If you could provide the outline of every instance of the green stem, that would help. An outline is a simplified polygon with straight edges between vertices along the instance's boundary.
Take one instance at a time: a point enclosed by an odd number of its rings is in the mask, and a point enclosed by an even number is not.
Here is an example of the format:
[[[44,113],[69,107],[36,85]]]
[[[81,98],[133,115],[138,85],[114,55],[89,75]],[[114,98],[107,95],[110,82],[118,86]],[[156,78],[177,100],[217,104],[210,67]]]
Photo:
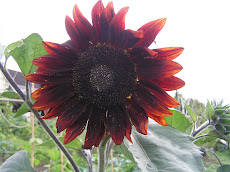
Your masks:
[[[194,138],[195,141],[200,138],[207,137],[209,135],[207,134],[203,134],[205,135],[200,135]]]
[[[214,151],[215,150],[206,150],[209,152],[213,154],[216,158],[221,166],[222,166],[222,164],[219,158]]]
[[[102,140],[98,148],[98,172],[105,172],[106,168],[106,163],[108,159],[108,157],[106,155],[106,151],[107,143],[110,139],[110,136],[108,136],[103,140]]]
[[[32,108],[32,102],[26,98],[26,97],[23,92],[22,92],[18,86],[14,81],[7,71],[5,70],[1,62],[0,63],[0,69],[8,81],[15,90],[27,105],[28,106],[30,110],[36,117],[41,125],[45,130],[47,133],[53,140],[56,144],[62,151],[65,155],[66,157],[70,162],[73,168],[76,172],[79,172],[79,170],[76,164],[68,151],[60,141],[55,135],[48,125],[46,123],[41,117],[40,119],[40,115],[38,111]]]
[[[195,130],[193,132],[191,135],[193,137],[194,137],[198,134],[203,130],[209,126],[211,124],[209,123],[211,122],[207,121],[205,122],[199,127]]]

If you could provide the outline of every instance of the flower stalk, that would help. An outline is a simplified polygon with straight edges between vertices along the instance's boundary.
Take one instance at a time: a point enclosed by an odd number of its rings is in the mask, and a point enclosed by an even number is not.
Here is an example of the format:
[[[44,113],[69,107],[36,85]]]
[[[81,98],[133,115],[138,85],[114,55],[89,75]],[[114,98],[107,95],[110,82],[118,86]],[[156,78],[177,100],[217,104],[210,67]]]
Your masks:
[[[106,168],[106,166],[108,159],[107,152],[107,148],[108,144],[107,144],[110,139],[110,136],[108,136],[103,140],[102,140],[98,148],[98,172],[105,172]]]
[[[60,141],[55,135],[48,125],[46,123],[41,117],[40,119],[40,115],[38,111],[32,108],[32,102],[26,98],[26,97],[15,82],[14,81],[7,71],[4,68],[1,62],[0,64],[0,69],[5,77],[11,85],[19,95],[26,104],[30,110],[36,117],[38,120],[40,124],[44,129],[47,133],[53,140],[56,144],[62,151],[65,155],[66,157],[70,162],[73,168],[76,172],[79,172],[79,170],[76,164],[68,151]]]

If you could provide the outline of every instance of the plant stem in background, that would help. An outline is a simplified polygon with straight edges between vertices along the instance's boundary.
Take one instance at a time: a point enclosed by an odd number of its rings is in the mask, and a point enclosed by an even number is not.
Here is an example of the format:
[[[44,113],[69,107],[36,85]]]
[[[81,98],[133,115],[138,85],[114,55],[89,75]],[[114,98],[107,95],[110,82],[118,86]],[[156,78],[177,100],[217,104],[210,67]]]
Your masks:
[[[222,164],[219,158],[216,154],[214,150],[212,150],[208,149],[207,151],[213,154],[216,158],[221,166],[222,166]]]
[[[194,137],[202,131],[211,124],[209,123],[211,122],[207,121],[205,122],[204,122],[201,126],[194,130],[192,134],[190,135],[193,137]]]
[[[3,74],[11,85],[23,100],[26,103],[30,110],[35,115],[38,120],[40,124],[45,130],[48,134],[53,140],[60,149],[62,150],[66,157],[70,162],[73,168],[76,172],[79,172],[79,170],[76,164],[66,148],[63,145],[55,135],[53,132],[42,118],[40,118],[40,115],[38,111],[32,108],[32,102],[26,99],[26,97],[17,85],[9,74],[4,68],[1,62],[0,64],[0,70],[1,70]]]

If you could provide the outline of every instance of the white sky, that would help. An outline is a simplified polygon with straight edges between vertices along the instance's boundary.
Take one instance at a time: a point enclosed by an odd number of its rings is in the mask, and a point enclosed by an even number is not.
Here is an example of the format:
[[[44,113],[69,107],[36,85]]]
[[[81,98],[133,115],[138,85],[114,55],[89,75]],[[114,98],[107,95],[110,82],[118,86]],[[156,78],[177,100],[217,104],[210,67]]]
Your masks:
[[[227,0],[133,0],[114,0],[115,13],[124,6],[129,6],[130,8],[126,18],[126,28],[135,30],[147,22],[164,17],[168,18],[166,24],[156,38],[156,44],[152,44],[150,48],[158,48],[176,46],[184,47],[185,51],[176,59],[184,68],[177,76],[183,79],[186,83],[185,87],[179,90],[186,98],[193,97],[205,103],[207,99],[211,100],[216,99],[224,99],[226,104],[230,103],[230,94],[229,87],[230,81],[229,77],[230,59],[230,18],[229,1]],[[61,43],[69,39],[65,29],[64,19],[66,15],[72,16],[73,5],[77,3],[83,14],[91,21],[91,10],[96,0],[19,0],[0,0],[0,44],[6,45],[25,37],[32,33],[39,33],[45,41]],[[108,4],[109,0],[103,0],[104,5]]]

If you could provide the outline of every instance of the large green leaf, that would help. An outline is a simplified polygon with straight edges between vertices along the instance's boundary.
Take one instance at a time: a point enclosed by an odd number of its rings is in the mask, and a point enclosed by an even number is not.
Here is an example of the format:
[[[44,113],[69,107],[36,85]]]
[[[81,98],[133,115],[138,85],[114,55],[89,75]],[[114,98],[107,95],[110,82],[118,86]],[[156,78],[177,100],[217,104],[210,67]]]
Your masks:
[[[134,128],[131,138],[132,138],[133,143],[130,143],[126,138],[124,142],[127,147],[132,154],[134,158],[142,172],[160,172],[158,171],[165,172],[196,172],[204,170],[204,168],[201,159],[202,158],[201,153],[198,147],[193,144],[193,138],[169,126],[165,127],[161,126],[157,124],[151,120],[148,127],[148,134],[146,135],[139,134]]]
[[[230,172],[230,165],[223,165],[219,167],[218,166],[217,172]]]
[[[19,151],[19,152],[15,154],[6,160],[2,165],[1,167],[0,165],[0,171],[3,172],[35,172],[35,170],[31,167],[30,162],[28,155],[26,151]]]
[[[190,106],[185,103],[184,103],[187,111],[194,123],[195,122],[197,121],[197,116]]]
[[[42,43],[42,39],[41,36],[35,33],[32,34],[27,37],[27,38],[22,40],[22,44],[13,48],[11,49],[13,50],[9,50],[9,54],[14,58],[24,75],[35,72],[36,68],[36,66],[32,66],[32,60],[36,58],[37,57],[47,54],[47,53]],[[31,71],[30,70],[31,68]]]
[[[24,103],[23,103],[18,110],[15,116],[13,117],[15,118],[20,116],[28,112],[29,110],[28,106]]]
[[[72,148],[79,150],[83,147],[82,146],[81,141],[77,138],[73,140],[73,141],[68,144],[64,145],[65,147]],[[45,142],[42,142],[44,143],[37,145],[40,146],[55,146],[55,144],[53,140],[49,140]],[[63,144],[64,140],[64,137],[58,137],[58,138]]]
[[[193,124],[189,122],[189,121],[185,116],[185,115],[180,112],[176,110],[170,110],[174,113],[172,114],[174,115],[165,117],[165,119],[168,125],[172,126],[172,127],[177,129],[182,132],[184,132]]]

